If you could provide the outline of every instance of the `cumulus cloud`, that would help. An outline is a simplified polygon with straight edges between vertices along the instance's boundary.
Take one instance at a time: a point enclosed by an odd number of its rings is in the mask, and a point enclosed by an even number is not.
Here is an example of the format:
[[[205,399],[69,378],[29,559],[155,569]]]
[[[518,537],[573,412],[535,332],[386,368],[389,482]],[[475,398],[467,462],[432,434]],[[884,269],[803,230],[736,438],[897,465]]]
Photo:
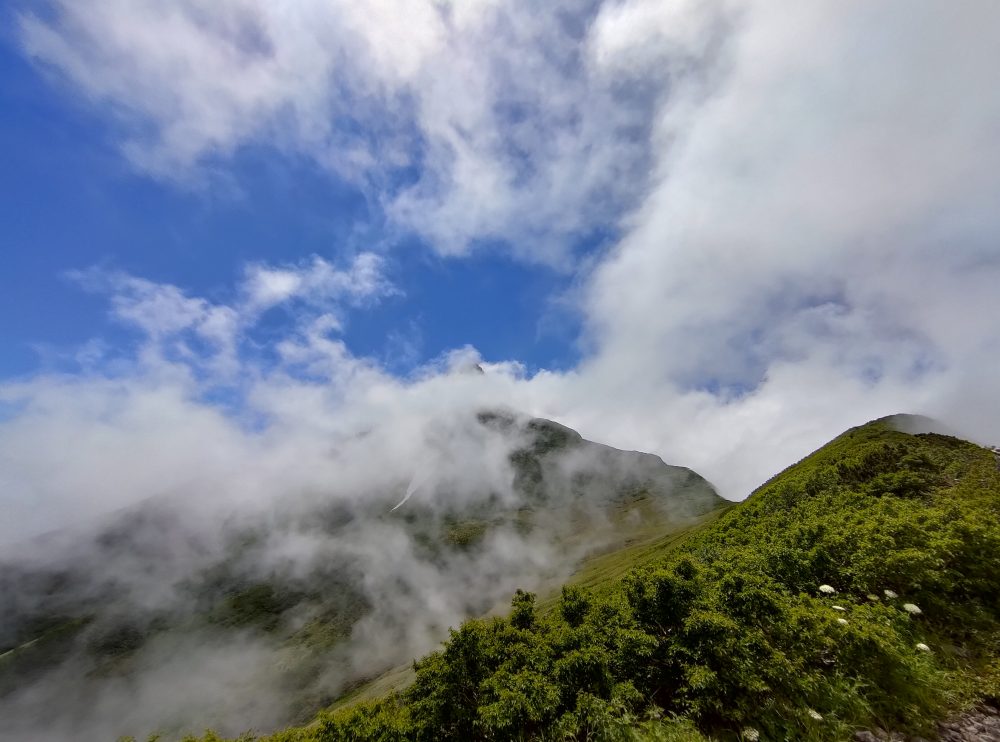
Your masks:
[[[968,435],[997,437],[997,387],[982,372],[998,362],[997,286],[1000,272],[998,205],[1000,96],[989,78],[1000,57],[985,28],[998,20],[994,6],[976,2],[946,11],[933,4],[823,4],[781,9],[765,3],[743,3],[726,52],[725,72],[707,88],[699,81],[677,90],[658,113],[654,137],[674,144],[662,150],[653,187],[630,220],[629,232],[593,274],[583,306],[597,352],[577,373],[603,392],[609,409],[576,418],[587,429],[619,416],[615,441],[662,450],[707,469],[734,496],[847,425],[905,408],[961,419]],[[648,415],[651,400],[662,415]]]
[[[254,311],[264,311],[274,306],[296,299],[318,306],[331,306],[338,302],[345,302],[354,305],[367,301],[377,301],[398,291],[384,275],[384,259],[372,253],[360,253],[346,269],[339,270],[322,258],[314,255],[310,263],[297,267],[278,267],[256,264],[247,268],[244,284],[247,308]]]

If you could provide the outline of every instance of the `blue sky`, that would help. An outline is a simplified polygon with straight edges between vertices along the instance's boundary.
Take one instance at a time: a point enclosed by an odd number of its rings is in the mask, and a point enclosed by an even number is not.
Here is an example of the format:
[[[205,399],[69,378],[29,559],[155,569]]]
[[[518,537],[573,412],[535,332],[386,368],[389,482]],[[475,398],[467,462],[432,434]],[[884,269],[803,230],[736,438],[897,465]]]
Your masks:
[[[390,273],[401,293],[351,317],[344,338],[355,353],[375,358],[402,375],[450,349],[472,343],[490,358],[519,358],[530,368],[566,368],[577,359],[578,319],[559,301],[574,279],[568,272],[515,261],[499,250],[483,249],[471,258],[439,257],[417,236],[387,235],[379,206],[360,190],[303,158],[289,158],[266,146],[251,147],[226,161],[226,183],[190,188],[154,180],[128,167],[117,150],[117,127],[25,58],[9,37],[0,50],[0,128],[0,181],[5,267],[0,277],[0,289],[10,310],[0,315],[0,374],[17,377],[61,365],[57,359],[94,337],[114,345],[130,343],[129,330],[109,320],[106,298],[86,293],[66,278],[66,271],[97,265],[181,286],[198,295],[225,295],[248,262],[289,263],[314,254],[334,260],[372,246],[387,253]],[[399,353],[399,341],[406,337],[411,351]]]
[[[0,58],[0,466],[6,504],[19,523],[128,503],[201,476],[216,482],[235,466],[288,467],[287,441],[333,440],[405,421],[417,432],[485,406],[503,406],[563,421],[591,438],[694,467],[734,498],[851,425],[901,410],[937,416],[979,441],[1000,442],[1000,172],[999,4],[985,1],[946,6],[934,0],[776,4],[767,0],[558,0],[543,7],[527,0],[218,0],[205,4],[151,0],[42,0],[5,9]],[[111,469],[123,483],[109,492],[104,472]],[[481,379],[464,374],[474,362],[485,368]]]

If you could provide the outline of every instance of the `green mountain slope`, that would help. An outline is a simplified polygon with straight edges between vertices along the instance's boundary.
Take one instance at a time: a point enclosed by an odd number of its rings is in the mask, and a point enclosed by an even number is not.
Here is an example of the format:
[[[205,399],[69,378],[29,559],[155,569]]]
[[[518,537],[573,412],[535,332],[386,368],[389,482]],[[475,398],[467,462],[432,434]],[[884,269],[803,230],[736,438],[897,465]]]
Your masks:
[[[416,663],[414,683],[401,692],[317,717],[311,725],[278,733],[271,740],[668,739],[847,739],[854,729],[873,726],[919,733],[951,710],[1000,694],[1000,465],[993,451],[941,434],[904,434],[896,418],[854,428],[766,483],[746,501],[620,578],[615,570],[586,589],[568,586],[551,610],[539,609],[532,594],[517,593],[509,617],[464,622],[441,650]]]

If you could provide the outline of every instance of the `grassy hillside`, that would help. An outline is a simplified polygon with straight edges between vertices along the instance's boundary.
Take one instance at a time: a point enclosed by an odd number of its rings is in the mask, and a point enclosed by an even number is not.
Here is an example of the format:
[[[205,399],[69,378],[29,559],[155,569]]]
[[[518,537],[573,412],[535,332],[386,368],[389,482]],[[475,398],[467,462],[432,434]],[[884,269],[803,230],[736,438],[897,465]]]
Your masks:
[[[323,740],[612,739],[846,739],[855,728],[875,725],[919,734],[948,712],[1000,691],[1000,467],[992,451],[947,436],[898,432],[894,423],[879,421],[851,430],[762,486],[745,502],[623,576],[594,581],[595,588],[566,587],[553,610],[539,610],[531,594],[517,593],[509,617],[465,622],[442,649],[415,664],[415,680],[405,691],[320,716],[308,727],[287,730],[268,738],[274,742]]]

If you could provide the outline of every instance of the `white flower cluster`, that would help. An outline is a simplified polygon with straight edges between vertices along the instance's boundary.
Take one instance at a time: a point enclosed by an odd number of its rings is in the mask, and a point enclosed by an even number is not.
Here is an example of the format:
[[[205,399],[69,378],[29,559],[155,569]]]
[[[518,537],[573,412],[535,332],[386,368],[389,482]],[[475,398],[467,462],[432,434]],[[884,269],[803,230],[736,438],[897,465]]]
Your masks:
[[[912,603],[907,603],[903,605],[903,610],[910,614],[915,616],[921,614],[922,610],[916,605]]]
[[[833,594],[837,592],[832,586],[825,584],[819,586],[819,591],[824,594]]]

